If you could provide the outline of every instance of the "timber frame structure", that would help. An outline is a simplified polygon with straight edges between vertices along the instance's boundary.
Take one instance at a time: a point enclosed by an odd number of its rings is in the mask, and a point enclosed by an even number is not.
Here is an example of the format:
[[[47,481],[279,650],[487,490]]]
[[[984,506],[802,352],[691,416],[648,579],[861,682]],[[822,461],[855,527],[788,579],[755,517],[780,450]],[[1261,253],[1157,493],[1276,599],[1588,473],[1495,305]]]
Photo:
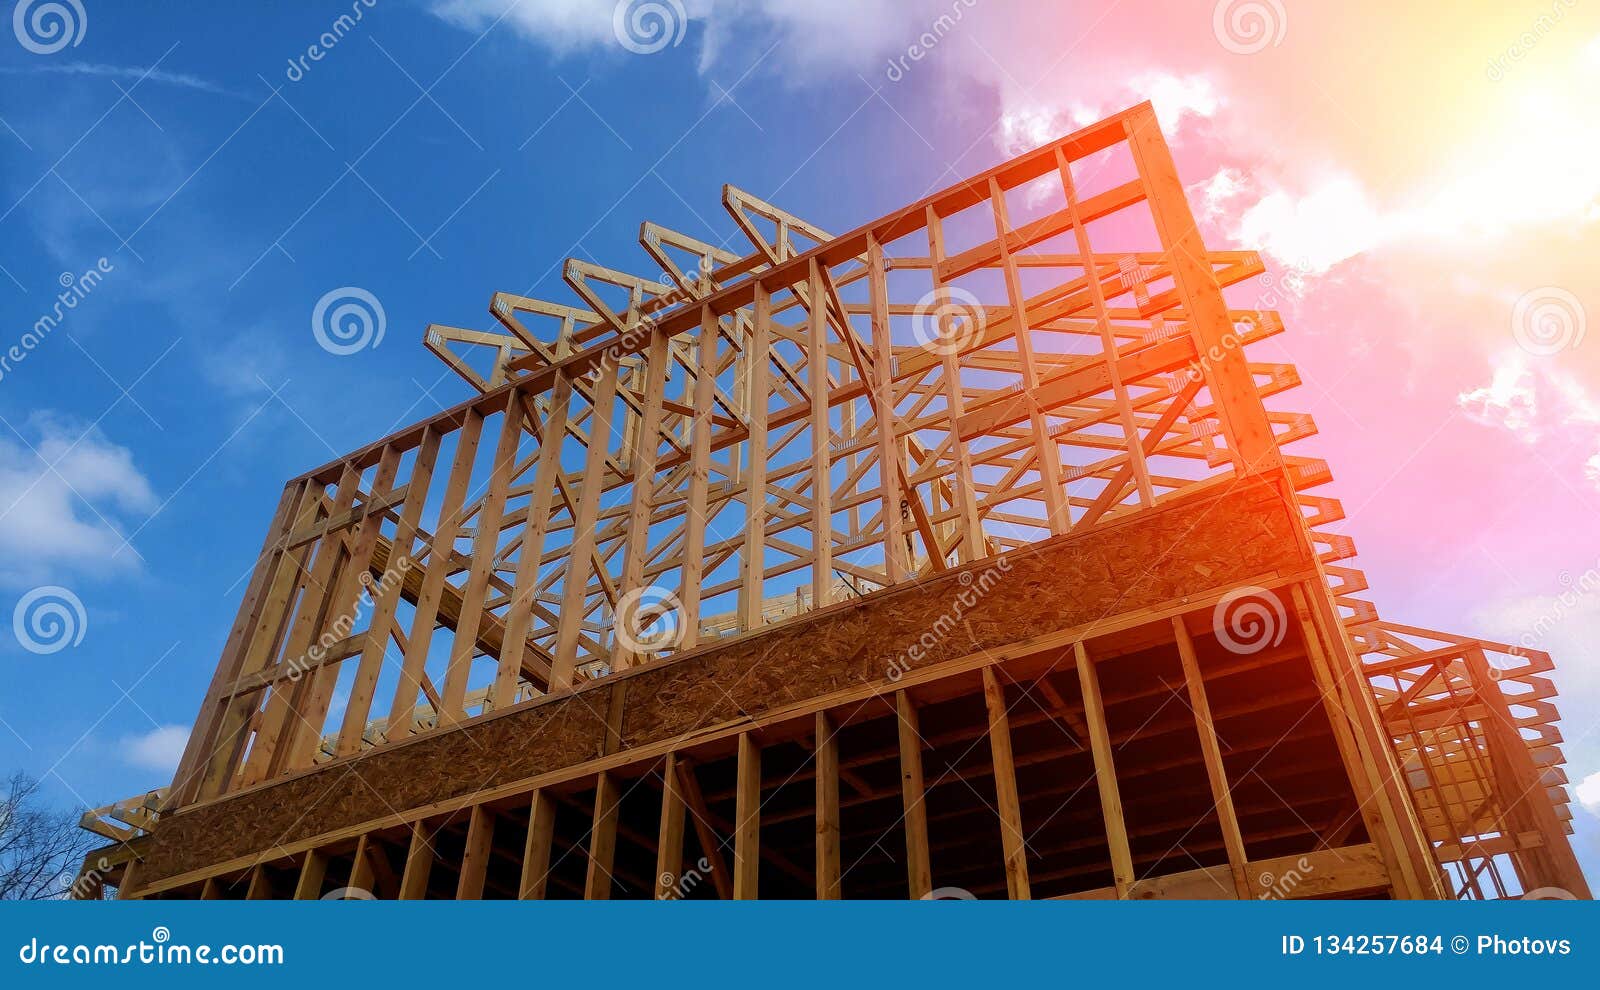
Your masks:
[[[659,278],[566,261],[572,304],[495,294],[492,331],[429,326],[424,343],[477,390],[473,398],[288,483],[171,788],[87,814],[84,825],[115,841],[88,858],[77,892],[132,897],[1058,897],[1589,897],[1573,851],[1548,655],[1385,621],[1367,600],[1337,499],[1313,492],[1332,478],[1324,462],[1288,450],[1316,430],[1309,417],[1268,404],[1299,383],[1294,367],[1259,354],[1283,324],[1274,311],[1233,306],[1265,269],[1256,253],[1206,249],[1151,106],[1143,103],[838,237],[730,186],[723,203],[752,249],[743,255],[646,222],[639,239]]]

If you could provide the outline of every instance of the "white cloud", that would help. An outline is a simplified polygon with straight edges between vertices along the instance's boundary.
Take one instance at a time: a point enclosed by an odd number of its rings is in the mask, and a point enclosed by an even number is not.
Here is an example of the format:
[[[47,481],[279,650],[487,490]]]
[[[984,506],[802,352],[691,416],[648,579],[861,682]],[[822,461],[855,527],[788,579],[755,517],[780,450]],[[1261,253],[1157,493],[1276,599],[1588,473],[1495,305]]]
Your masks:
[[[145,734],[123,738],[120,742],[123,758],[127,763],[140,768],[168,773],[174,773],[180,761],[189,736],[189,728],[177,725],[157,726]]]
[[[1576,787],[1575,795],[1580,804],[1592,814],[1600,815],[1600,771],[1586,776]]]
[[[1150,101],[1163,131],[1170,135],[1176,134],[1187,117],[1206,119],[1213,118],[1223,104],[1210,78],[1199,74],[1181,76],[1154,71],[1135,78],[1131,85],[1132,90]],[[1106,107],[1087,123],[1119,108]]]
[[[1064,114],[1040,107],[1017,107],[1005,110],[1002,114],[996,134],[996,142],[1002,153],[1008,157],[1013,157],[1040,146],[1073,130],[1076,125],[1068,123]]]
[[[1545,361],[1529,362],[1520,352],[1507,352],[1492,360],[1493,371],[1490,383],[1458,394],[1457,404],[1469,419],[1482,425],[1504,429],[1524,443],[1533,444],[1552,434],[1569,435],[1574,431],[1592,436],[1596,451],[1583,464],[1584,479],[1600,491],[1600,401],[1584,383]]]
[[[148,480],[134,463],[130,450],[111,442],[97,429],[90,429],[45,411],[32,415],[22,429],[24,436],[0,435],[0,585],[20,586],[38,583],[65,569],[94,575],[136,569],[138,556],[124,548],[117,515],[152,512],[158,502]]]
[[[1539,409],[1533,374],[1518,355],[1509,355],[1496,362],[1491,381],[1486,385],[1458,394],[1456,403],[1470,419],[1482,425],[1504,428],[1524,442],[1533,443],[1539,439]]]
[[[1005,101],[996,138],[997,147],[1008,157],[1018,155],[1138,103],[1149,100],[1166,137],[1176,143],[1187,119],[1210,119],[1225,105],[1211,79],[1201,74],[1183,76],[1153,71],[1132,76],[1125,84],[1108,88],[1101,99],[1075,102],[1063,107],[1034,102]]]
[[[1240,243],[1251,245],[1306,274],[1320,274],[1376,245],[1383,238],[1384,223],[1359,181],[1345,175],[1335,175],[1314,184],[1309,190],[1295,195],[1279,188],[1268,193],[1242,213],[1233,236]]]
[[[205,345],[198,357],[199,371],[206,381],[232,397],[248,397],[268,392],[282,381],[286,363],[282,347],[276,343],[270,331],[264,329],[254,332],[244,333],[220,343]]]
[[[499,23],[504,23],[525,37],[536,41],[561,54],[584,48],[617,43],[613,31],[613,14],[616,4],[613,0],[469,0],[440,0],[432,5],[433,13],[449,22],[470,31],[482,32]]]
[[[652,47],[698,45],[700,69],[705,72],[725,56],[742,72],[763,52],[771,63],[817,71],[872,71],[881,57],[903,52],[953,10],[950,0],[817,0],[805,3],[780,0],[562,0],[434,0],[433,14],[468,31],[482,32],[501,24],[559,56],[593,51],[629,55],[618,36],[618,19],[636,26],[635,40]]]

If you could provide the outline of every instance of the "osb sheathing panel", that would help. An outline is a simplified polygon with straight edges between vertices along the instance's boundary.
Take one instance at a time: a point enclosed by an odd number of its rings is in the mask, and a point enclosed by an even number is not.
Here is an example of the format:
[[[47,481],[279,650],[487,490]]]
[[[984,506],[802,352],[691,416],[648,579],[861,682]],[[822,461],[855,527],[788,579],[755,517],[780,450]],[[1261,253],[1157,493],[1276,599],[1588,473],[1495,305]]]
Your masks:
[[[600,756],[605,736],[605,717],[612,686],[602,686],[565,701],[518,712],[514,718],[486,719],[467,730],[437,732],[412,744],[374,751],[353,762],[341,763],[217,803],[164,817],[141,871],[146,882],[283,845],[401,811],[442,801]]]
[[[868,682],[883,681],[893,667],[899,674],[1147,608],[1300,565],[1289,518],[1275,491],[1259,484],[1212,499],[1134,517],[1123,524],[1005,554],[1003,564],[981,563],[828,610],[812,618],[705,654],[693,663],[676,663],[639,671],[629,682],[623,726],[623,747],[641,746]]]
[[[762,633],[710,645],[569,696],[554,697],[222,800],[168,815],[160,822],[141,874],[150,882],[587,762],[604,753],[612,693],[624,684],[621,748],[650,745],[865,684],[888,684],[891,666],[901,673],[1221,589],[1276,572],[1291,573],[1309,566],[1299,550],[1293,523],[1276,487],[1257,482],[1130,516],[1122,522],[1055,539],[987,561],[818,611]]]

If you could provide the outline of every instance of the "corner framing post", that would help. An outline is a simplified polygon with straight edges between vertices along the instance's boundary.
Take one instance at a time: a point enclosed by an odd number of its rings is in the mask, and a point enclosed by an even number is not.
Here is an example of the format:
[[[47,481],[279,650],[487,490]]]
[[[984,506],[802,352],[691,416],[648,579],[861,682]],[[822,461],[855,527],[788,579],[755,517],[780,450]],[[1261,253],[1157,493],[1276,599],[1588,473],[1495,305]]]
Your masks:
[[[1146,103],[1130,114],[1125,123],[1127,139],[1146,193],[1147,202],[1186,315],[1199,360],[1242,475],[1260,473],[1281,465],[1281,456],[1242,349],[1233,330],[1229,312],[1190,207],[1169,148],[1161,132],[1153,108]]]
[[[1536,827],[1545,837],[1544,854],[1549,860],[1557,886],[1581,899],[1592,899],[1590,888],[1544,790],[1540,772],[1534,762],[1510,712],[1509,703],[1481,648],[1466,650],[1466,661],[1477,693],[1491,709],[1490,716],[1484,720],[1486,734],[1499,749],[1506,768],[1514,778],[1518,796],[1509,803],[1524,805]]]
[[[1294,611],[1300,626],[1309,661],[1328,710],[1329,720],[1344,753],[1352,784],[1363,807],[1369,833],[1383,855],[1398,894],[1411,899],[1448,898],[1450,894],[1414,808],[1410,794],[1365,684],[1351,684],[1357,662],[1333,614],[1325,584],[1308,582],[1291,588]]]

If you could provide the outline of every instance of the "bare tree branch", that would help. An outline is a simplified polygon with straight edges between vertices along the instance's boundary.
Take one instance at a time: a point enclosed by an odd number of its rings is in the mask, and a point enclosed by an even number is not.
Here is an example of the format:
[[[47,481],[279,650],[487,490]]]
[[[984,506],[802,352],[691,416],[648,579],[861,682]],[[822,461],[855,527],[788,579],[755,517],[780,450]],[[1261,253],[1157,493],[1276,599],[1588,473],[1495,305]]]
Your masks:
[[[84,856],[100,842],[96,837],[78,827],[77,816],[70,812],[42,806],[38,781],[20,772],[12,776],[0,796],[0,900],[38,900],[59,898],[65,895]]]

